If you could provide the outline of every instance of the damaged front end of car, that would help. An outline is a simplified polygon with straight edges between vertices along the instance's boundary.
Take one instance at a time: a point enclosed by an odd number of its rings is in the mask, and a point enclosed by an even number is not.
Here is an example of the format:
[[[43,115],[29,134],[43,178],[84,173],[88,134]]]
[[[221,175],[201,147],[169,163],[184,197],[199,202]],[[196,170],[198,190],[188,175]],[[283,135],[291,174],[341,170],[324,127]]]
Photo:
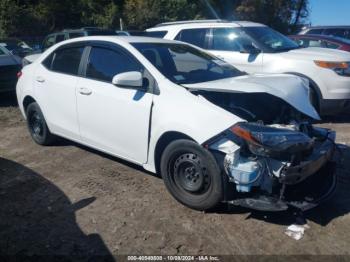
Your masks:
[[[273,124],[265,125],[261,122],[240,122],[205,143],[205,147],[212,151],[221,167],[228,186],[225,201],[235,205],[263,211],[282,211],[292,207],[302,210],[306,210],[314,207],[327,198],[335,191],[336,184],[335,165],[333,159],[336,147],[335,140],[335,132],[328,129],[314,127],[309,123]]]

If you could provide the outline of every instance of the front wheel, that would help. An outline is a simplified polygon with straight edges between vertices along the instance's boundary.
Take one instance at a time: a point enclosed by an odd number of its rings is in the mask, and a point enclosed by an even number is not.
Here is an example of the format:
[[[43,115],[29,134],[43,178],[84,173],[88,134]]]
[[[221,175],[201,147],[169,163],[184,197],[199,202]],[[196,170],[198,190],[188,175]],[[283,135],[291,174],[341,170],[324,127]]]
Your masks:
[[[223,183],[220,170],[213,155],[210,152],[191,140],[176,140],[168,145],[164,151],[161,158],[161,174],[168,190],[177,201],[193,209],[200,210],[206,210],[215,207],[223,198]]]

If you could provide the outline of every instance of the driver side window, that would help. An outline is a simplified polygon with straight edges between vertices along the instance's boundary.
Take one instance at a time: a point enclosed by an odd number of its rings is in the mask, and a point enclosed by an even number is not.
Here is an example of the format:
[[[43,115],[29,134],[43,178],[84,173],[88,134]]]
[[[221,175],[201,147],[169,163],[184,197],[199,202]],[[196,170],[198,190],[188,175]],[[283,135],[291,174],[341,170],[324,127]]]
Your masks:
[[[249,37],[244,34],[240,29],[232,28],[215,28],[213,29],[212,38],[212,45],[211,49],[213,50],[224,51],[233,51],[238,52],[244,49],[243,47],[247,45],[252,47],[253,43]]]

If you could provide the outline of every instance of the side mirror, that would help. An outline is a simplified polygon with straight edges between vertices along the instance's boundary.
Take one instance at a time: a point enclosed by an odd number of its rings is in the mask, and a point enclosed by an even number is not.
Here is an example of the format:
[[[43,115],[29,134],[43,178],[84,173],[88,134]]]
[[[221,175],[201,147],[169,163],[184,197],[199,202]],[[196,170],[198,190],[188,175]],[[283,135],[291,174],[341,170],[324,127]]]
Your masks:
[[[144,86],[142,74],[140,72],[136,71],[131,71],[129,72],[121,73],[114,76],[112,80],[112,84],[122,88],[131,88],[139,90],[146,91],[147,89],[148,88]]]
[[[243,45],[241,51],[239,52],[243,53],[254,54],[258,54],[262,51],[261,50],[257,48],[252,45],[248,45],[250,44],[246,45]]]

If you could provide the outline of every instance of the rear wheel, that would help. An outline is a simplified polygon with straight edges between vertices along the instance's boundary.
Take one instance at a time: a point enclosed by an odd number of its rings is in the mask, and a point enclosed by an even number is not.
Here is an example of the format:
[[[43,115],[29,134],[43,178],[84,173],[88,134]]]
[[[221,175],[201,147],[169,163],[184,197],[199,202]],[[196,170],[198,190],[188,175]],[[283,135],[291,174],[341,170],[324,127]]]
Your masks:
[[[165,184],[168,190],[173,196],[177,200],[181,203],[191,208],[198,210],[206,210],[214,207],[223,199],[223,183],[220,171],[215,159],[212,154],[193,141],[187,140],[176,140],[167,146],[161,158],[161,173]]]
[[[27,121],[28,128],[31,135],[31,136],[36,143],[42,145],[50,145],[54,142],[56,137],[50,132],[47,125],[41,110],[39,106],[36,102],[34,102],[29,105],[28,106],[26,111]]]

